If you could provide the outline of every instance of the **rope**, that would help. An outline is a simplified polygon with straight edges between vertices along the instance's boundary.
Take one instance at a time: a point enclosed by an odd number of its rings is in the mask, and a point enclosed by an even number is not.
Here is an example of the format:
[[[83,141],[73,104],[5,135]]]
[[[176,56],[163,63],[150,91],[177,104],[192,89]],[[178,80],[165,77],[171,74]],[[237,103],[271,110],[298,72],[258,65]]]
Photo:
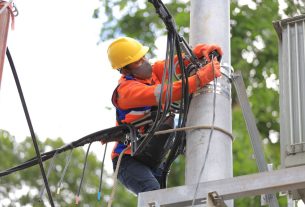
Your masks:
[[[107,207],[111,207],[113,199],[114,199],[115,194],[117,186],[117,178],[122,158],[125,152],[126,151],[131,148],[130,147],[129,145],[128,147],[127,147],[120,153],[117,163],[114,175],[113,176],[114,183],[111,194]]]
[[[202,129],[210,129],[215,128],[213,129],[221,132],[222,132],[227,135],[233,140],[234,140],[234,139],[233,135],[229,132],[219,127],[215,126],[200,125],[198,126],[194,126],[178,128],[173,129],[163,130],[155,132],[155,135],[157,135],[169,133],[183,131],[191,130]]]

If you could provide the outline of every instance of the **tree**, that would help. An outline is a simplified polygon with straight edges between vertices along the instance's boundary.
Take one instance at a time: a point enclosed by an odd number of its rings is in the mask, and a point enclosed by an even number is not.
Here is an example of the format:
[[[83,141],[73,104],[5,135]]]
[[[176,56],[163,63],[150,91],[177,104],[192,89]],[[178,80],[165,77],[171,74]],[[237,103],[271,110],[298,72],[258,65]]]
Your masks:
[[[43,203],[39,201],[39,193],[43,183],[42,177],[40,172],[40,168],[37,165],[0,178],[0,207],[11,206],[43,206],[48,203],[47,194],[46,192],[43,197]],[[48,179],[55,206],[67,206],[75,203],[75,196],[77,192],[81,178],[85,156],[85,151],[80,148],[73,150],[71,160],[62,184],[60,194],[56,194],[56,189],[64,168],[69,151],[58,155],[54,157],[54,166]],[[0,161],[1,165],[0,172],[19,164],[35,156],[35,153],[31,138],[27,137],[23,142],[17,143],[12,135],[5,131],[0,130]],[[96,206],[102,204],[97,199],[97,193],[99,186],[99,182],[101,163],[94,154],[90,153],[88,159],[87,166],[80,195],[81,198],[80,203],[81,206]],[[116,198],[113,203],[113,206],[136,206],[136,200],[134,196],[129,196],[121,185],[118,186]],[[61,138],[53,139],[48,138],[43,142],[39,142],[39,147],[42,153],[65,145]],[[111,178],[108,171],[104,171],[102,195],[104,205],[108,200],[112,189]],[[44,162],[44,166],[46,173],[52,159]],[[84,146],[86,151],[89,146]],[[102,158],[102,150],[101,155]]]
[[[278,169],[280,162],[280,156],[278,135],[279,129],[279,114],[278,63],[277,35],[272,25],[272,21],[281,19],[280,12],[284,15],[291,16],[305,12],[304,2],[300,0],[285,0],[287,7],[280,11],[278,0],[253,0],[248,2],[248,4],[243,4],[238,0],[231,0],[231,30],[232,36],[231,40],[232,64],[235,70],[241,70],[246,85],[249,98],[254,115],[255,114],[259,130],[263,139],[265,153],[268,163],[272,162]],[[107,19],[101,29],[101,41],[122,35],[126,35],[139,39],[146,44],[153,48],[154,42],[156,38],[166,33],[165,28],[155,12],[153,6],[145,1],[138,1],[134,0],[128,1],[109,0],[103,1],[101,7],[95,10],[94,15],[96,18],[104,14]],[[251,158],[253,153],[249,141],[249,137],[245,127],[239,127],[243,121],[242,114],[235,95],[233,93],[233,132],[236,139],[233,144],[234,162],[234,175],[250,174],[258,171],[254,160]],[[179,32],[187,38],[189,30],[189,16],[190,8],[189,1],[167,0],[166,5],[171,13],[174,17],[179,28]],[[182,174],[184,173],[184,167],[182,167],[184,161],[181,156],[176,162],[172,169],[172,172],[182,180],[169,178],[169,184],[179,185],[183,184]],[[237,199],[237,206],[259,206],[259,196],[254,199]],[[277,135],[277,139],[269,139],[273,135]],[[114,15],[119,12],[121,15]]]

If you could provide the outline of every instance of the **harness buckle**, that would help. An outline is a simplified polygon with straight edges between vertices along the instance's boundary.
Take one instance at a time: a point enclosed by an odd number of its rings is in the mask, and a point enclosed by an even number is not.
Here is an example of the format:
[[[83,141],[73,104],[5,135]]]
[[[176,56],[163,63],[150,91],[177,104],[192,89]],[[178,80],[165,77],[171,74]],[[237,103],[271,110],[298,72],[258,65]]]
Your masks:
[[[130,142],[130,138],[129,134],[126,134],[125,136],[124,145],[128,145]]]

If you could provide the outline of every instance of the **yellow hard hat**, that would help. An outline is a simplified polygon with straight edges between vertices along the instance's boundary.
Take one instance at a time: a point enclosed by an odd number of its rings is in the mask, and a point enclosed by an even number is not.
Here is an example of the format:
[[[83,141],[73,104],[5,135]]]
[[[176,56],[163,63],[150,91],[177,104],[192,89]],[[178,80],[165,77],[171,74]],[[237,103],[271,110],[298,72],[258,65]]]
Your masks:
[[[143,45],[135,39],[127,37],[122,37],[113,41],[108,48],[107,52],[109,60],[113,68],[114,69],[118,69],[123,67],[140,59],[141,58],[148,52],[149,48]]]

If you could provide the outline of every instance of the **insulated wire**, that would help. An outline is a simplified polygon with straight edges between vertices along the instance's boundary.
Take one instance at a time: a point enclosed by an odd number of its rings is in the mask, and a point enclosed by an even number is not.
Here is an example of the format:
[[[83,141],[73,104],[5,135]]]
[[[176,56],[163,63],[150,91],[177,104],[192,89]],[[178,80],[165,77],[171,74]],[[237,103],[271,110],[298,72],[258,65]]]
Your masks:
[[[213,110],[212,125],[209,136],[207,149],[205,154],[204,159],[203,165],[200,171],[197,182],[194,195],[192,202],[192,207],[194,207],[195,202],[199,186],[202,175],[204,170],[208,155],[210,149],[210,145],[212,137],[212,135],[214,131],[215,118],[216,100],[216,83],[217,79],[215,77],[215,72],[213,60],[214,60],[214,55],[212,55],[211,60],[213,71],[213,75],[214,79],[213,84],[214,89],[213,100]]]
[[[144,150],[146,144],[152,139],[155,132],[163,121],[169,109],[170,104],[168,104],[168,101],[172,99],[171,93],[172,83],[172,78],[169,77],[173,75],[172,74],[170,69],[171,67],[171,61],[169,61],[169,67],[168,64],[168,59],[171,58],[169,54],[169,53],[173,53],[173,52],[172,36],[170,32],[168,35],[167,42],[167,49],[164,69],[163,73],[159,98],[157,114],[155,120],[153,124],[149,130],[148,134],[143,140],[140,144],[135,151],[135,155],[139,154],[140,153]],[[166,91],[166,96],[164,102],[164,109],[162,115],[161,114],[162,106],[162,100],[164,84],[165,84],[166,74],[167,70],[168,72],[168,81]],[[160,119],[160,114],[161,116],[161,118]],[[167,87],[170,86],[171,86],[171,87]]]
[[[90,145],[88,146],[85,158],[85,162],[84,163],[82,175],[80,183],[77,194],[76,199],[76,204],[80,203],[79,202],[79,198],[80,192],[82,185],[84,177],[85,172],[87,165],[87,160],[89,152],[92,142],[88,144]]]
[[[101,200],[101,196],[102,182],[104,167],[105,156],[106,154],[107,148],[107,144],[106,142],[105,146],[103,158],[101,167],[101,171],[100,180],[98,194],[98,200]]]
[[[178,58],[178,62],[180,66],[182,78],[181,77],[182,86],[181,90],[182,96],[183,97],[180,102],[178,123],[177,128],[180,128],[185,126],[186,121],[190,98],[188,88],[188,73],[185,68],[183,59],[181,53],[180,42],[181,38],[175,29],[174,31],[170,31],[175,38],[173,43],[176,47],[177,56]],[[162,174],[161,181],[161,188],[166,188],[166,178],[169,170],[173,162],[183,150],[183,139],[185,135],[185,132],[177,132],[174,140],[173,145],[165,161],[164,169]],[[173,75],[177,72],[175,70],[176,68],[174,66],[172,71]],[[174,56],[173,52],[170,55],[173,61]]]
[[[49,177],[50,173],[54,166],[54,162],[57,155],[58,151],[56,151],[52,159],[47,172],[47,180]],[[42,201],[42,198],[44,194],[45,186],[42,186],[40,191],[40,195],[39,198],[40,196],[40,201]]]
[[[49,201],[52,207],[54,207],[54,203],[53,200],[46,175],[44,169],[37,141],[35,134],[30,117],[25,100],[19,80],[15,67],[13,60],[10,53],[9,49],[7,47],[6,53],[12,72],[15,80],[18,91],[22,104],[23,108],[26,118],[31,135],[32,140],[35,150],[39,165],[41,173],[43,178],[44,184],[46,188],[48,195]]]
[[[42,162],[52,158],[56,152],[61,153],[78,147],[83,146],[88,143],[93,142],[100,141],[104,139],[101,137],[107,137],[112,135],[110,134],[117,132],[117,131],[121,131],[125,133],[125,130],[129,129],[130,137],[133,137],[132,138],[136,136],[135,127],[131,125],[127,124],[122,124],[124,125],[121,125],[102,130],[95,132],[70,143],[59,148],[51,151],[40,154]],[[0,173],[0,177],[6,176],[17,171],[23,170],[38,164],[39,162],[38,158],[34,157],[17,166],[5,170],[1,172]]]
[[[69,154],[66,158],[66,163],[62,174],[60,180],[57,185],[57,194],[61,193],[60,192],[63,180],[66,173],[66,171],[70,163],[71,158],[73,150],[74,149],[71,149]]]
[[[164,68],[163,72],[161,85],[160,90],[161,91],[159,95],[158,105],[157,112],[155,119],[147,135],[139,146],[135,151],[136,151],[135,154],[138,153],[139,153],[143,150],[140,150],[145,147],[141,147],[145,144],[145,141],[147,144],[153,135],[156,128],[158,124],[158,120],[160,119],[161,110],[162,108],[162,104],[163,90],[165,82],[166,76],[167,62],[168,56],[168,52],[166,52],[166,55]],[[169,47],[169,41],[167,38],[167,46],[166,51],[168,51]]]

